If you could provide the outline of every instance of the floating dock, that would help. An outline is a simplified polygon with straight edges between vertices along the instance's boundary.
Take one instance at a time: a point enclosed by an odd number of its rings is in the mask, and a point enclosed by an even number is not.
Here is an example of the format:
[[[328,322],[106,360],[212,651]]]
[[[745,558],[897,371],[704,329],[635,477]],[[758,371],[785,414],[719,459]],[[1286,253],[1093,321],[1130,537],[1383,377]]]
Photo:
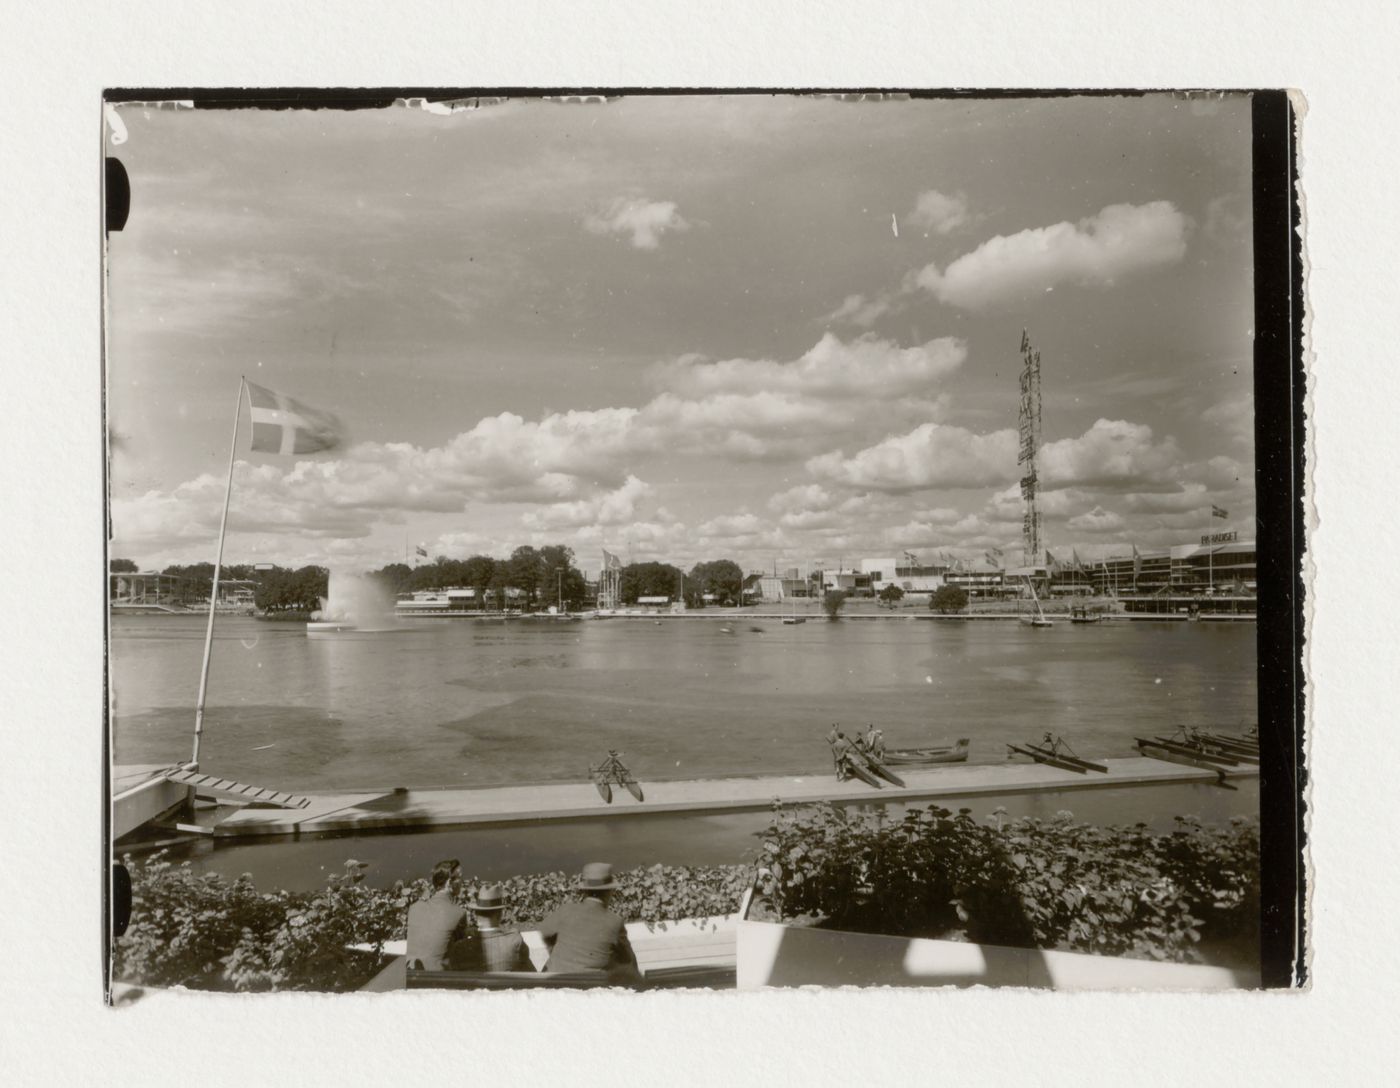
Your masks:
[[[707,814],[769,808],[776,800],[786,804],[822,802],[881,804],[933,800],[974,795],[1178,783],[1216,783],[1217,773],[1145,757],[1104,759],[1108,771],[1080,773],[1032,763],[946,765],[924,770],[900,769],[907,785],[876,790],[858,781],[838,782],[832,774],[677,781],[642,781],[646,799],[640,803],[626,796],[604,804],[592,782],[470,789],[415,789],[309,794],[309,804],[297,810],[245,807],[212,827],[212,835],[223,840],[371,830],[530,823],[538,821],[685,813]],[[1228,771],[1228,778],[1258,777],[1257,766]]]

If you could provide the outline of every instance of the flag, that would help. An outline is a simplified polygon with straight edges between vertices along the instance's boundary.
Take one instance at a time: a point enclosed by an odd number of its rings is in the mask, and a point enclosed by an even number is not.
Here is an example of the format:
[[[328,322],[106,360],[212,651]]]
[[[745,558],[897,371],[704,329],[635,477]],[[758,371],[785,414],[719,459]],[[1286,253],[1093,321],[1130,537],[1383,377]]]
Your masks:
[[[621,570],[623,565],[618,557],[603,548],[603,566],[604,570]]]
[[[1228,511],[1217,505],[1212,504],[1211,511],[1211,516],[1217,518],[1225,519],[1229,517]]]
[[[1051,574],[1058,574],[1061,570],[1061,564],[1052,556],[1054,555],[1046,548],[1046,564],[1048,569]]]
[[[415,550],[417,555],[426,558],[428,557],[429,553],[426,547],[421,543],[416,546]]]
[[[1077,572],[1081,572],[1084,568],[1081,560],[1077,553],[1077,548],[1072,550],[1072,569]]]
[[[1132,545],[1133,569],[1133,573],[1135,578],[1140,575],[1142,567],[1142,558],[1135,544]]]
[[[292,455],[312,453],[335,448],[340,443],[340,424],[334,415],[315,409],[284,395],[248,382],[253,429],[251,449],[255,451]]]

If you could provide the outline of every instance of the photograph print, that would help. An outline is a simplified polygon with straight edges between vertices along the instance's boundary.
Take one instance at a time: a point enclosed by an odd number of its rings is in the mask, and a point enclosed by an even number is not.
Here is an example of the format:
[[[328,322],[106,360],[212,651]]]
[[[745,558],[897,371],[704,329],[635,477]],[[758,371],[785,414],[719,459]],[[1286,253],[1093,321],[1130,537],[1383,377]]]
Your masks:
[[[174,987],[219,992],[971,986],[1198,991],[1300,985],[1298,589],[1295,486],[1277,466],[1297,463],[1291,108],[1282,92],[812,93],[169,92],[110,91],[103,102],[105,467],[107,472],[109,1001]]]

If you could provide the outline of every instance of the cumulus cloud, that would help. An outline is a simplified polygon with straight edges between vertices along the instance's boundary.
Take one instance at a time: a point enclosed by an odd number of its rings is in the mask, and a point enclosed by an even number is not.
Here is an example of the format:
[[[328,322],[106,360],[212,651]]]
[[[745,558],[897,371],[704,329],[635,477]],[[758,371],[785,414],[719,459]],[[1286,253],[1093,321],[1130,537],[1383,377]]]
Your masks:
[[[695,397],[722,393],[797,393],[807,397],[846,398],[853,396],[891,400],[922,391],[956,371],[967,358],[967,342],[949,336],[906,348],[868,333],[848,342],[828,332],[807,352],[792,362],[744,359],[712,361],[689,355],[654,370],[653,378],[672,391]]]
[[[1202,420],[1219,430],[1230,440],[1248,447],[1252,447],[1254,438],[1254,408],[1252,396],[1246,394],[1229,398],[1211,406],[1201,413]]]
[[[629,476],[622,486],[614,490],[586,499],[548,505],[522,515],[522,523],[527,529],[539,531],[581,527],[587,525],[614,526],[627,523],[633,519],[640,501],[651,494],[652,487],[635,476]]]
[[[947,195],[935,190],[926,190],[919,195],[914,211],[910,217],[911,222],[921,228],[945,235],[968,222],[969,218],[968,206],[963,194]]]
[[[1069,519],[1066,524],[1071,531],[1096,533],[1117,531],[1123,528],[1126,524],[1122,516],[1114,512],[1106,510],[1101,506],[1096,505],[1092,510]]]
[[[630,242],[635,248],[653,250],[659,247],[661,235],[669,231],[684,232],[691,226],[678,212],[676,203],[671,201],[651,201],[644,198],[618,197],[604,209],[589,215],[584,222],[585,228],[594,234],[630,234]]]
[[[849,323],[861,327],[868,327],[894,307],[893,300],[887,296],[881,296],[868,300],[864,294],[849,294],[836,309],[824,315],[820,320],[825,324]]]
[[[1182,260],[1186,249],[1186,218],[1171,202],[1159,201],[1142,205],[1114,204],[1077,223],[1064,222],[989,239],[971,252],[956,258],[941,272],[935,264],[927,265],[917,276],[917,284],[945,303],[967,309],[978,309],[1000,301],[1054,288],[1064,282],[1105,287],[1121,275]]]
[[[1040,476],[1047,489],[1075,485],[1123,490],[1170,489],[1178,486],[1176,473],[1182,454],[1175,440],[1169,436],[1158,443],[1150,426],[1119,420],[1100,419],[1082,436],[1048,443],[1041,448],[1039,460]]]
[[[1016,468],[1017,433],[1009,429],[982,435],[954,426],[926,423],[903,435],[890,437],[849,457],[839,450],[808,459],[806,467],[815,477],[855,488],[866,488],[895,493],[932,488],[971,488],[1003,484]]]

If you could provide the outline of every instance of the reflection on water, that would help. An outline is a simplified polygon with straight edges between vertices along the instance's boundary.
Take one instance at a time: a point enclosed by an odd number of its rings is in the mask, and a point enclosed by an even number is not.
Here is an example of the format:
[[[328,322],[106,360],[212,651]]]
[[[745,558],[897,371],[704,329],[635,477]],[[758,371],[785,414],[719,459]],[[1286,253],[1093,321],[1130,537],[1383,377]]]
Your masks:
[[[1191,725],[1237,731],[1255,722],[1255,632],[1253,624],[1120,623],[1035,629],[1012,623],[846,621],[786,626],[774,621],[728,625],[702,620],[551,623],[452,621],[380,638],[308,639],[300,625],[219,618],[201,760],[225,777],[292,790],[484,785],[581,779],[609,748],[619,749],[640,779],[827,771],[830,762],[823,736],[833,721],[852,728],[878,723],[892,748],[972,737],[972,762],[1001,761],[1006,745],[1051,731],[1064,735],[1081,756],[1135,755],[1132,738]],[[116,710],[114,760],[119,763],[154,763],[188,758],[203,633],[201,617],[119,617],[112,622],[111,661]]]

